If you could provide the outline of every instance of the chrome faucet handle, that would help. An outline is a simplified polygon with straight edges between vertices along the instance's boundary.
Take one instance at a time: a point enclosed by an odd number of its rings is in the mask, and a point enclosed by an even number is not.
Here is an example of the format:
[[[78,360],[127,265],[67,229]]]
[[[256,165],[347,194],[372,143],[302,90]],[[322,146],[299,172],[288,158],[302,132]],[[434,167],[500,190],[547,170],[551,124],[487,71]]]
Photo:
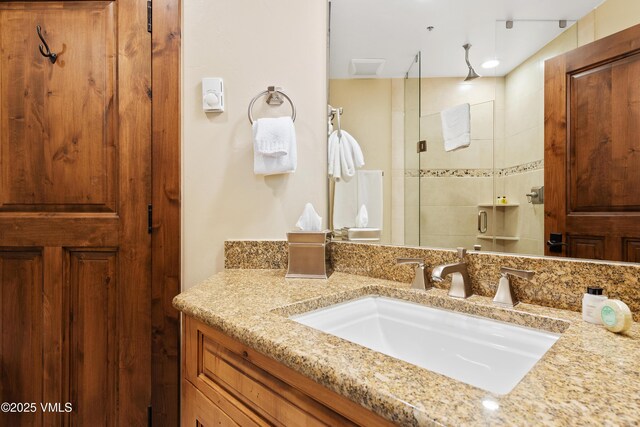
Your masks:
[[[399,264],[417,264],[414,270],[415,274],[414,278],[412,282],[412,289],[417,289],[426,290],[432,286],[427,287],[426,272],[424,260],[419,258],[398,258],[396,262]]]
[[[458,257],[461,261],[464,261],[464,258],[467,252],[467,249],[463,247],[457,247],[457,251]]]
[[[529,270],[523,270],[506,267],[501,267],[500,272],[502,274],[507,274],[523,278],[528,280],[532,279],[535,274],[535,271]]]
[[[506,267],[501,267],[500,272],[501,276],[499,281],[497,290],[493,302],[498,305],[505,307],[514,307],[520,302],[512,289],[510,276],[517,276],[529,280],[534,277],[535,272],[531,270],[522,270]]]

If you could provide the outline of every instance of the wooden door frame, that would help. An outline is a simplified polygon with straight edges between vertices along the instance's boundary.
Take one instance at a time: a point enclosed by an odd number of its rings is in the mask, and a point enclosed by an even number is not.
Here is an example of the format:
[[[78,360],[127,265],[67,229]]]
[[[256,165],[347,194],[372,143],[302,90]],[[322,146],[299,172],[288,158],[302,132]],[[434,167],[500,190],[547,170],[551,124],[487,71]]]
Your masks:
[[[152,195],[153,217],[152,240],[152,282],[151,286],[152,362],[151,371],[152,385],[152,418],[154,426],[179,426],[180,398],[179,390],[180,368],[180,317],[178,311],[172,307],[172,300],[181,290],[181,105],[181,0],[152,0]]]

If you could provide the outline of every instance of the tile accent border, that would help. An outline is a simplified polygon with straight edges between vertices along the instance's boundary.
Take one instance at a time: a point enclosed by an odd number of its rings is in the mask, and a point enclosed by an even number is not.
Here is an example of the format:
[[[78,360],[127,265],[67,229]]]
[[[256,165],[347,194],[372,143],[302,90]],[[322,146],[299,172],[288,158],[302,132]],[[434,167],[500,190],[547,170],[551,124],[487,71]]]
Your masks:
[[[601,286],[610,298],[621,299],[630,306],[635,322],[640,321],[640,264],[629,264],[546,257],[540,257],[484,252],[471,252],[466,255],[474,294],[491,297],[495,294],[499,277],[499,269],[503,266],[537,271],[531,282],[514,277],[512,284],[516,294],[522,302],[580,312],[582,298],[587,286]],[[364,276],[410,283],[413,277],[413,269],[409,266],[396,264],[395,259],[401,257],[424,258],[429,271],[437,265],[456,261],[456,252],[452,250],[379,245],[347,242],[332,242],[329,247],[331,261],[335,271]],[[286,241],[225,241],[225,269],[286,269],[288,257]],[[433,285],[448,290],[449,280]]]
[[[415,169],[405,170],[404,174],[405,178],[414,178],[418,177],[422,178],[433,177],[461,177],[465,178],[472,177],[493,177],[494,175],[498,177],[504,177],[528,172],[543,169],[544,165],[544,160],[536,160],[536,161],[500,169],[483,168],[457,169]]]

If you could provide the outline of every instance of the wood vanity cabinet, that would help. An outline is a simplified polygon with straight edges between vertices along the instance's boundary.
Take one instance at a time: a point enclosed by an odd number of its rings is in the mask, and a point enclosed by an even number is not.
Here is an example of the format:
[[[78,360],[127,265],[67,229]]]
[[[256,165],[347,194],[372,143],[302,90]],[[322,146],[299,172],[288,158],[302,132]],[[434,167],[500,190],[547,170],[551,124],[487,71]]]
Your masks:
[[[274,360],[261,354],[215,329],[184,315],[183,333],[182,427],[205,426],[281,426],[285,427],[304,426],[389,426],[393,424],[350,400],[333,392]]]

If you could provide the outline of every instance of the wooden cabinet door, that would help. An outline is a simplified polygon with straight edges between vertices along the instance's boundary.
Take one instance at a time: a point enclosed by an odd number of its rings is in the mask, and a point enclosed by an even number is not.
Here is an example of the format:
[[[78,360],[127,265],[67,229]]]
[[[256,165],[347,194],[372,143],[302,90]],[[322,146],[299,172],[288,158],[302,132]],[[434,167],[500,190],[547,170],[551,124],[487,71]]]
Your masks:
[[[146,425],[151,393],[150,238],[147,228],[147,207],[150,202],[151,43],[146,24],[146,2],[134,0],[102,1],[0,2],[0,402],[35,403],[35,412],[0,413],[0,425],[39,425],[134,426]],[[54,64],[40,53],[36,28],[39,24],[48,47],[59,56]]]
[[[640,24],[600,40],[549,60],[545,63],[545,236],[548,240],[551,233],[563,233],[562,253],[551,252],[548,246],[545,253],[549,255],[640,262]]]

